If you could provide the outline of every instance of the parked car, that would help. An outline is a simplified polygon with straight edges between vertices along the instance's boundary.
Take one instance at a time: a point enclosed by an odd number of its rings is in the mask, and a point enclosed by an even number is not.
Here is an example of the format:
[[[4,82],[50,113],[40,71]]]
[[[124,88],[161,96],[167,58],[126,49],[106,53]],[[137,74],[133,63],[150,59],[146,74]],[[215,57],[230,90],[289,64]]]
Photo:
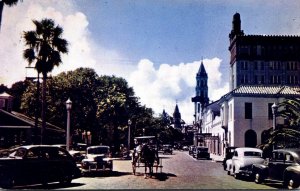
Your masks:
[[[82,165],[82,173],[84,174],[94,172],[104,171],[107,170],[112,171],[113,169],[113,161],[111,157],[111,153],[110,148],[109,146],[91,146],[87,148],[85,160],[84,158],[81,163]]]
[[[171,154],[172,156],[173,150],[173,149],[171,145],[167,144],[166,144],[162,146],[164,147],[163,148],[162,151],[163,149],[163,154]]]
[[[189,150],[189,147],[188,146],[184,146],[183,145],[182,150],[187,151]]]
[[[197,146],[197,148],[196,146],[193,154],[193,157],[197,159],[201,158],[210,159],[210,153],[208,152],[208,148],[203,146]]]
[[[290,189],[294,188],[298,188],[300,184],[300,149],[279,149],[273,151],[272,154],[271,158],[267,159],[265,163],[263,164],[254,164],[253,167],[253,171],[255,176],[254,181],[257,183],[261,183],[265,180],[267,179],[272,180],[281,181],[285,187]]]
[[[227,169],[227,165],[226,162],[228,159],[232,159],[234,152],[234,150],[238,147],[227,147],[225,151],[225,156],[222,162],[222,164],[225,171]]]
[[[16,185],[46,184],[50,182],[59,182],[62,184],[71,184],[72,179],[80,177],[80,170],[76,166],[76,164],[71,155],[64,149],[56,146],[44,145],[29,145],[27,146],[21,146],[16,148],[9,156],[4,158],[0,158],[0,186],[4,188],[11,188]]]
[[[232,159],[229,159],[227,163],[228,167],[227,169],[228,171],[228,175],[233,174],[235,178],[238,178],[243,175],[244,176],[249,176],[253,175],[252,166],[254,164],[261,164],[265,161],[264,160],[262,156],[263,152],[261,149],[255,148],[245,147],[235,148],[234,153]]]
[[[190,146],[189,147],[189,155],[193,155],[194,151],[196,148],[196,146],[192,145]]]

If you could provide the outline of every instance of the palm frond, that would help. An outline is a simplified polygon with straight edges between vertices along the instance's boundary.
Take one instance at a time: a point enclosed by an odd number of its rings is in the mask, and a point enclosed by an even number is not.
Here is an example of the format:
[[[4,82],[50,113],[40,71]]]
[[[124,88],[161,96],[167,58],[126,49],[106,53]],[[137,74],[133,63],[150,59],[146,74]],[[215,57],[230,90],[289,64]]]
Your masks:
[[[12,6],[16,5],[19,1],[23,1],[21,0],[1,0],[3,1],[5,5]]]
[[[33,49],[31,48],[27,49],[25,49],[23,53],[23,57],[27,60],[28,60],[29,64],[31,64],[34,60],[36,57],[35,58],[35,53]]]
[[[25,40],[25,44],[31,47],[35,47],[37,44],[39,40],[37,37],[37,35],[35,31],[28,31],[23,33],[23,37]]]

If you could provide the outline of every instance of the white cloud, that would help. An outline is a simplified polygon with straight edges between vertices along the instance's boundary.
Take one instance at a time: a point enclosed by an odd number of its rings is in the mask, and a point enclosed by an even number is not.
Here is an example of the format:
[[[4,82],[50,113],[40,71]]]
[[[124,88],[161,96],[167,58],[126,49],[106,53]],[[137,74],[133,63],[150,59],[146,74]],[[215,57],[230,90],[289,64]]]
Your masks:
[[[133,87],[137,96],[141,98],[141,102],[147,106],[153,108],[156,113],[162,113],[164,108],[171,116],[173,113],[175,108],[176,100],[178,103],[179,109],[181,113],[182,119],[191,124],[193,120],[194,108],[191,98],[195,96],[196,74],[200,66],[201,61],[196,61],[192,63],[181,63],[178,65],[174,65],[164,64],[160,65],[158,69],[155,69],[154,64],[150,60],[144,59],[138,63],[138,67],[131,74],[128,80],[129,84]],[[209,98],[212,100],[216,100],[229,91],[229,87],[227,83],[223,88],[223,84],[221,80],[222,75],[220,69],[221,60],[217,58],[211,59],[204,59],[203,62],[208,74]]]
[[[0,33],[0,84],[11,85],[15,82],[25,79],[26,73],[25,67],[29,64],[23,59],[22,54],[25,47],[22,37],[23,31],[34,30],[33,19],[40,20],[44,18],[51,18],[64,29],[64,37],[69,43],[69,53],[62,56],[63,64],[53,70],[52,76],[60,72],[69,70],[73,70],[79,67],[89,67],[94,68],[99,75],[112,75],[124,77],[134,89],[137,96],[141,98],[141,102],[147,106],[153,108],[156,113],[161,113],[164,108],[172,116],[177,99],[182,118],[190,124],[193,120],[194,107],[191,98],[195,96],[196,74],[199,68],[201,61],[197,61],[190,63],[179,63],[178,65],[162,64],[156,69],[152,61],[145,59],[141,60],[136,65],[126,63],[126,57],[115,50],[110,50],[93,41],[93,34],[88,30],[89,24],[88,19],[85,14],[76,10],[70,1],[52,0],[45,1],[33,0],[29,1],[24,1],[13,7],[5,7],[2,20],[2,27]],[[220,70],[221,60],[217,58],[203,60],[208,76],[209,96],[211,100],[216,100],[229,91],[228,85],[224,86],[221,80],[221,74]]]
[[[0,84],[11,85],[15,82],[25,79],[26,73],[25,67],[29,64],[24,60],[22,55],[25,48],[24,41],[22,38],[23,31],[35,30],[35,27],[31,20],[40,20],[44,18],[50,18],[54,20],[56,24],[60,25],[64,31],[63,36],[69,43],[69,53],[62,55],[62,64],[58,67],[54,68],[52,75],[55,75],[63,71],[73,70],[79,67],[87,67],[94,68],[99,75],[103,74],[121,76],[126,77],[131,69],[131,66],[128,67],[119,65],[120,61],[124,60],[116,50],[108,50],[93,42],[92,35],[88,29],[89,22],[85,14],[76,10],[70,1],[47,0],[49,1],[30,0],[32,1],[24,1],[13,7],[4,7],[0,37],[1,46],[0,51],[0,65],[2,69],[0,72]]]

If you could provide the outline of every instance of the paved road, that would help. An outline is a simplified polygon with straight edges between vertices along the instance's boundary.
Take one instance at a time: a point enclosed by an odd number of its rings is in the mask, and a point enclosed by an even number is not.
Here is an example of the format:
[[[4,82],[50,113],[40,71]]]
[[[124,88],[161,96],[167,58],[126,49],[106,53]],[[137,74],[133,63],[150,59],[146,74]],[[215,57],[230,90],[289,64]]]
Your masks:
[[[256,184],[249,180],[237,180],[232,176],[227,175],[223,169],[221,163],[215,162],[211,160],[195,160],[185,152],[176,151],[171,155],[161,155],[163,159],[163,172],[155,177],[144,179],[143,168],[139,168],[136,175],[132,175],[131,160],[118,160],[114,161],[114,171],[111,175],[106,174],[102,174],[95,176],[81,178],[73,180],[71,185],[67,187],[62,187],[58,184],[49,184],[46,189],[68,189],[72,190],[97,189],[275,189],[282,188],[280,184],[276,183]],[[28,188],[44,188],[39,186]]]

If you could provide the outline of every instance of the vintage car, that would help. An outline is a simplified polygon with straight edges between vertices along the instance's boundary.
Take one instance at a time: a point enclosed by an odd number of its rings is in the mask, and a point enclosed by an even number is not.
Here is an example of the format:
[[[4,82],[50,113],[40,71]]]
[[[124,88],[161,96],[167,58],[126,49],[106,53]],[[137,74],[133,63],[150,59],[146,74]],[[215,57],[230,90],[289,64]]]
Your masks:
[[[252,165],[255,164],[261,164],[265,161],[264,160],[262,156],[263,153],[261,149],[256,148],[244,147],[239,147],[234,150],[234,153],[232,159],[229,159],[227,163],[227,170],[229,175],[232,174],[236,178],[238,178],[242,176],[251,176],[252,174]]]
[[[194,158],[199,159],[201,158],[210,159],[210,155],[208,151],[208,148],[203,146],[199,146],[195,147],[195,149],[193,155]]]
[[[291,189],[294,188],[298,188],[300,184],[300,149],[279,149],[273,151],[272,154],[271,158],[267,159],[265,163],[263,164],[255,164],[253,165],[254,181],[257,183],[262,183],[265,179],[272,180],[280,181],[282,182],[284,187]]]
[[[227,166],[226,161],[230,159],[232,159],[234,151],[237,147],[227,147],[225,150],[225,156],[222,162],[222,164],[225,171],[227,168]]]
[[[163,145],[162,151],[163,149],[163,154],[171,154],[172,155],[173,154],[173,150],[171,145],[168,144],[164,144],[166,145]]]
[[[192,145],[190,146],[189,147],[189,155],[193,155],[194,152],[196,148],[196,146]]]
[[[104,171],[107,170],[112,171],[113,169],[113,161],[111,157],[111,153],[110,148],[109,146],[89,146],[91,147],[87,147],[86,153],[86,157],[82,160],[81,165],[82,168],[81,169],[83,174],[94,172]]]
[[[50,182],[59,182],[62,184],[67,184],[71,183],[72,179],[80,177],[80,170],[76,166],[76,164],[71,155],[64,149],[55,146],[45,145],[30,145],[26,146],[22,146],[15,148],[13,152],[9,154],[9,157],[0,158],[0,186],[4,188],[10,188],[16,185],[24,185],[41,184],[45,185]]]

